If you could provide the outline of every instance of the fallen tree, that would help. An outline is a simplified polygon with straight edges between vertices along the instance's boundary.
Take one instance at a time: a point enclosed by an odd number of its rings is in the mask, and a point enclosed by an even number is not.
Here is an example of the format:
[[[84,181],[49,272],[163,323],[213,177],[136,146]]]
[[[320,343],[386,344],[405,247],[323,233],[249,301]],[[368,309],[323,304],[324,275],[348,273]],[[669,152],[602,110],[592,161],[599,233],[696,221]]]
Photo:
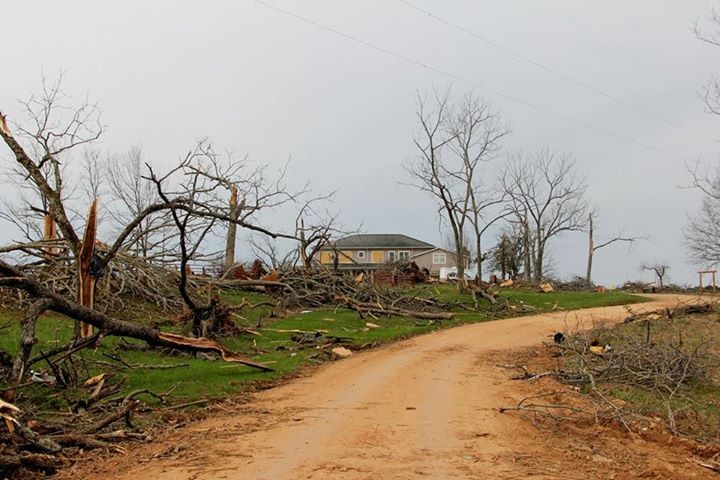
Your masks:
[[[249,358],[232,352],[217,342],[204,338],[192,338],[163,332],[145,325],[117,319],[69,300],[51,291],[23,273],[20,269],[0,260],[0,287],[10,287],[22,290],[35,299],[42,302],[32,313],[36,317],[27,322],[34,328],[34,320],[45,311],[49,310],[66,316],[74,320],[81,321],[94,326],[105,335],[129,337],[145,341],[154,346],[165,347],[194,352],[217,352],[225,361],[239,363],[266,371],[273,371],[268,367],[254,362]],[[23,367],[20,372],[25,372]]]
[[[450,320],[454,315],[449,311],[453,308],[466,308],[463,304],[438,301],[418,294],[412,295],[397,289],[384,288],[371,282],[364,278],[360,279],[344,274],[331,272],[323,269],[303,269],[283,273],[275,284],[267,287],[286,308],[301,307],[344,307],[357,311],[360,316],[367,315],[399,316],[433,320]]]

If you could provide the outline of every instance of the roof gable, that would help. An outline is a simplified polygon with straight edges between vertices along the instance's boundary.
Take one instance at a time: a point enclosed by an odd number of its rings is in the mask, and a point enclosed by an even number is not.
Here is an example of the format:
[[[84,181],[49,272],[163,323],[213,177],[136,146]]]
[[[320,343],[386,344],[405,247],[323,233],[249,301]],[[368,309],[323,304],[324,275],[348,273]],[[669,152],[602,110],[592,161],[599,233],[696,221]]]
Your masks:
[[[423,249],[429,249],[436,248],[432,244],[401,234],[357,234],[338,239],[335,243],[335,248],[400,248]]]
[[[426,255],[430,253],[437,252],[442,252],[454,255],[455,253],[449,250],[439,247],[435,247],[433,248],[428,250],[424,250],[420,252],[418,252],[412,255],[411,258],[416,258],[420,256]]]

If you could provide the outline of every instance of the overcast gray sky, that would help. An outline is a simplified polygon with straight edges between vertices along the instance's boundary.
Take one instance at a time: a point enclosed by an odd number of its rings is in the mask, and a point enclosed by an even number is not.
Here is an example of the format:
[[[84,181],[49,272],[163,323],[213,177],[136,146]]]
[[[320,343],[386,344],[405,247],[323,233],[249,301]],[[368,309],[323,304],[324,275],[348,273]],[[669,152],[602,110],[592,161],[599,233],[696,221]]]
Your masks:
[[[513,133],[503,141],[505,150],[550,148],[575,154],[579,172],[588,178],[589,197],[599,213],[598,238],[620,231],[650,235],[651,242],[636,245],[630,252],[622,245],[602,250],[595,261],[596,281],[614,284],[639,277],[638,264],[643,260],[667,260],[672,282],[694,282],[696,268],[686,260],[680,227],[699,201],[698,193],[677,188],[688,182],[684,158],[655,150],[666,150],[686,158],[716,162],[719,144],[685,129],[714,137],[720,119],[707,115],[699,96],[703,84],[720,70],[716,62],[720,49],[699,42],[690,31],[696,19],[709,13],[711,0],[646,0],[593,2],[573,0],[453,1],[408,0],[413,4],[522,55],[684,127],[677,128],[584,89],[514,57],[394,0],[334,1],[269,0],[265,2],[426,65],[429,69],[373,49],[250,0],[226,1],[24,2],[1,0],[0,27],[5,41],[0,93],[0,109],[12,118],[20,112],[17,102],[39,88],[41,70],[50,75],[65,70],[65,89],[78,93],[87,91],[100,105],[108,128],[100,147],[117,152],[139,143],[156,165],[170,165],[200,137],[209,136],[219,148],[249,155],[254,161],[279,166],[291,155],[291,174],[298,185],[309,177],[316,189],[338,190],[335,205],[347,225],[363,223],[365,233],[402,232],[436,244],[442,242],[431,198],[398,183],[408,179],[401,166],[413,156],[414,92],[452,83],[457,92],[470,88],[468,81],[512,123]],[[583,272],[587,241],[581,234],[568,234],[552,246],[559,275]],[[657,149],[648,148],[561,119],[507,98],[511,97]],[[4,228],[1,241],[13,235]]]

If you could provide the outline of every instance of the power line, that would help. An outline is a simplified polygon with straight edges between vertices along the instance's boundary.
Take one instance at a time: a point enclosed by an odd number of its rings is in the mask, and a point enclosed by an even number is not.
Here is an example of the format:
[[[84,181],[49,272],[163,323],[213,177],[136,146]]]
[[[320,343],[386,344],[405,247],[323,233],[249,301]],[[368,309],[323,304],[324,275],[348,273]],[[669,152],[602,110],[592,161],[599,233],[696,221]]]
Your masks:
[[[488,38],[478,34],[422,8],[417,6],[406,0],[397,0],[406,6],[424,14],[443,24],[483,42],[488,45],[520,60],[543,70],[571,83],[647,116],[676,128],[710,140],[714,142],[719,140],[703,133],[686,127],[646,109],[633,104],[625,100],[572,77],[544,64],[523,55],[500,44]]]
[[[651,150],[687,161],[695,161],[696,159],[636,140],[570,117],[485,86],[433,66],[411,58],[383,47],[343,32],[334,28],[317,22],[262,0],[253,0],[255,3],[301,21],[337,35],[354,42],[409,63],[485,91],[535,110],[587,129],[593,130],[601,134]]]

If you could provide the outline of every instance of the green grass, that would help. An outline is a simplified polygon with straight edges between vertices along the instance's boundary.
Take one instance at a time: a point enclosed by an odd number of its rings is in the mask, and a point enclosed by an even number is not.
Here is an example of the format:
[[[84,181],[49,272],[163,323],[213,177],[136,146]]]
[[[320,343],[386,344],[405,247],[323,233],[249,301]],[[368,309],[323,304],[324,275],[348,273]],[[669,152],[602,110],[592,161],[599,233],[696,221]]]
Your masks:
[[[552,310],[554,307],[569,310],[588,308],[620,305],[636,303],[647,301],[645,298],[635,295],[628,294],[623,292],[608,292],[604,293],[588,292],[561,292],[543,293],[534,291],[517,289],[519,290],[504,290],[500,293],[502,297],[515,302],[521,302],[542,311]]]
[[[258,362],[266,362],[275,372],[264,372],[248,367],[196,358],[188,355],[170,356],[153,352],[119,349],[120,340],[112,337],[104,338],[97,351],[87,349],[77,354],[88,362],[78,362],[78,376],[84,379],[100,372],[115,371],[114,382],[123,381],[123,392],[146,388],[160,394],[174,388],[172,402],[181,403],[222,397],[242,391],[259,382],[270,382],[293,374],[302,367],[324,361],[328,358],[322,351],[312,348],[303,348],[291,338],[297,334],[281,330],[321,331],[325,337],[341,337],[351,349],[358,349],[460,324],[491,320],[501,315],[486,302],[480,312],[468,312],[459,305],[474,305],[470,295],[460,294],[450,285],[418,289],[412,293],[424,296],[433,296],[445,301],[457,302],[455,319],[437,322],[407,318],[360,319],[356,312],[343,309],[304,311],[280,319],[268,318],[271,306],[239,310],[237,324],[259,331],[260,337],[251,334],[221,339],[222,343],[232,350],[250,355]],[[572,309],[637,302],[644,299],[624,294],[568,292],[545,294],[519,290],[502,292],[502,297],[514,303],[523,303],[541,312],[559,308]],[[58,316],[46,316],[39,320],[37,326],[38,343],[33,354],[69,342],[73,332],[73,322]],[[34,397],[33,403],[47,410],[67,408],[65,393],[40,385],[22,390],[24,397]],[[0,335],[0,349],[15,355],[20,335],[17,312],[0,311],[0,328],[7,326]],[[268,300],[263,294],[248,292],[223,292],[223,301],[234,304],[249,302],[255,304]],[[93,362],[116,362],[109,357],[118,357],[137,368],[113,368]],[[175,365],[186,365],[170,369],[153,369],[140,366]],[[88,395],[83,391],[70,392],[71,398]],[[153,318],[139,321],[157,321],[159,316],[153,311]],[[377,324],[380,328],[367,328],[367,321]],[[35,368],[48,368],[42,361]],[[183,331],[176,328],[163,328],[172,331]]]

